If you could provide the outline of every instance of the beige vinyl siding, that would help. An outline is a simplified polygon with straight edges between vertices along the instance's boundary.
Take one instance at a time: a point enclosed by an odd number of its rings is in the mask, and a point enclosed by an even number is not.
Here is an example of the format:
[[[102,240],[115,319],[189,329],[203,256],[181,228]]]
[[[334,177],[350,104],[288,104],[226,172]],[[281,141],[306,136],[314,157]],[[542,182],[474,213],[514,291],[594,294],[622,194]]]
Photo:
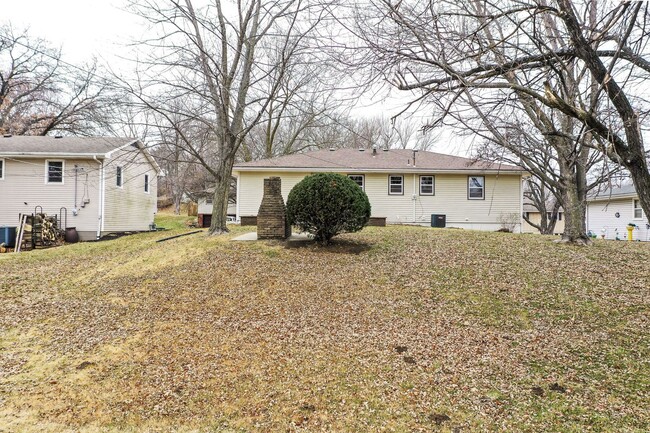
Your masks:
[[[468,174],[435,174],[435,196],[419,196],[419,176],[431,173],[365,173],[365,190],[372,205],[372,217],[386,217],[389,223],[411,223],[430,224],[431,214],[447,214],[447,225],[477,229],[495,229],[499,227],[499,218],[503,213],[521,215],[521,175],[485,175],[485,200],[468,200],[467,195]],[[272,176],[282,177],[282,191],[285,202],[290,191],[303,177],[311,173],[287,172],[272,172],[238,172],[239,182],[238,217],[257,215],[263,192],[263,179]],[[404,195],[388,195],[389,175],[404,175]]]
[[[386,217],[389,222],[405,222],[430,223],[431,214],[445,214],[447,219],[447,225],[478,228],[485,224],[492,225],[497,224],[501,213],[514,213],[520,216],[520,176],[502,176],[485,175],[485,200],[469,200],[467,196],[468,174],[435,174],[435,195],[431,196],[419,195],[419,174],[404,174],[405,184],[403,196],[388,195],[388,174],[366,174],[366,191],[371,202],[373,216]]]
[[[557,220],[554,229],[554,234],[560,234],[564,232],[564,215],[562,212],[562,220]],[[541,214],[538,212],[529,212],[529,219],[534,223],[538,225],[541,223]],[[539,230],[529,224],[525,220],[523,221],[524,227],[524,233],[539,233]]]
[[[105,196],[103,233],[126,231],[144,231],[149,229],[149,225],[153,222],[157,207],[157,176],[156,171],[147,157],[139,150],[129,145],[129,147],[115,151],[111,158],[106,160],[104,168],[106,198]],[[118,166],[122,168],[122,187],[117,187],[116,176]],[[149,193],[145,192],[145,174],[149,174]]]
[[[649,232],[646,225],[648,221],[647,219],[634,219],[633,202],[634,198],[629,198],[613,199],[606,201],[596,201],[588,202],[587,209],[587,229],[596,234],[599,239],[604,235],[605,239],[623,239],[627,239],[627,223],[633,223],[640,228],[633,231],[634,240],[649,241]],[[618,218],[614,215],[618,212],[620,216]]]
[[[59,215],[61,207],[67,208],[67,226],[76,228],[82,235],[84,239],[94,239],[99,223],[99,164],[91,160],[79,160],[71,159],[65,160],[63,184],[46,183],[46,159],[26,158],[4,158],[4,179],[0,181],[0,225],[18,226],[20,213],[33,214],[36,206],[41,206],[44,212],[50,215],[54,214]],[[75,207],[75,164],[79,168],[77,176],[77,203],[78,213],[75,217],[72,212]],[[81,207],[84,198],[91,200],[85,206]]]
[[[237,205],[238,209],[237,218],[244,216],[256,216],[262,200],[263,192],[264,179],[275,176],[281,177],[282,181],[281,184],[282,194],[286,204],[288,194],[295,185],[307,175],[312,173],[292,173],[270,172],[240,172],[238,179],[239,184],[238,186],[239,196],[237,198]]]

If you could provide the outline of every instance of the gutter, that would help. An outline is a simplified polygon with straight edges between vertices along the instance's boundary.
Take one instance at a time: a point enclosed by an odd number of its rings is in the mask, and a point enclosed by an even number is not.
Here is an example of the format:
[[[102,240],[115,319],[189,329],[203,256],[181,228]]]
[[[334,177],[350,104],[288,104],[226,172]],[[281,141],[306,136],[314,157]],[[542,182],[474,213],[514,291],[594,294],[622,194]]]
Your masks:
[[[235,166],[232,171],[241,173],[248,172],[306,172],[310,173],[315,171],[322,172],[351,173],[383,173],[387,174],[404,173],[429,174],[488,174],[511,175],[524,175],[529,173],[524,170],[471,169],[445,169],[409,168],[361,168],[339,167],[265,167],[249,167]]]
[[[585,200],[588,202],[594,202],[609,201],[621,199],[629,199],[631,198],[638,199],[638,194],[634,193],[626,193],[628,194],[623,194],[613,195],[601,196],[589,197]]]
[[[99,153],[95,153],[91,154],[87,153],[71,153],[61,152],[57,153],[43,152],[4,152],[0,154],[0,157],[13,157],[36,158],[67,158],[88,159],[92,159],[97,161],[98,158],[105,158],[107,154]]]

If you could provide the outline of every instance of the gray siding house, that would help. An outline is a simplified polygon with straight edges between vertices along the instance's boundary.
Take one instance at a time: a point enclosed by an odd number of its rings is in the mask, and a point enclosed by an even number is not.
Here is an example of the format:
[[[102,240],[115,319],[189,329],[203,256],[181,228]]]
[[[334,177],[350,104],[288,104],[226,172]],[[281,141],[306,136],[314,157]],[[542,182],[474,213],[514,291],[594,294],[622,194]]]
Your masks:
[[[149,230],[157,210],[157,179],[160,169],[139,140],[130,138],[77,137],[5,136],[0,138],[0,226],[18,226],[20,214],[32,214],[39,205],[46,214],[64,215],[62,226],[67,218],[67,227],[76,227],[82,240],[93,240],[111,232],[140,231]]]
[[[650,221],[641,207],[637,192],[633,184],[627,184],[600,192],[588,198],[586,217],[587,229],[593,232],[598,238],[627,240],[627,226],[632,223],[635,227],[632,232],[633,240],[644,241],[650,241]]]

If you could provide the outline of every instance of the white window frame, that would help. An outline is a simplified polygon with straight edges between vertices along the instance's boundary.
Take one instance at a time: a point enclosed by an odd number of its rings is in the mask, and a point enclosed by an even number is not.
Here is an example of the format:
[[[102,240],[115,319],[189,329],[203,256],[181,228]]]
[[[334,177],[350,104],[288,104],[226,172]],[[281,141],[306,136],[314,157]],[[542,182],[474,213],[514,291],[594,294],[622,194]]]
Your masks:
[[[388,195],[404,195],[404,175],[400,175],[392,174],[388,176]],[[401,180],[401,190],[398,194],[398,192],[392,192],[392,181],[391,183],[392,178],[400,178]]]
[[[124,181],[124,168],[121,166],[116,166],[116,187],[122,189],[123,189]],[[119,178],[119,184],[117,181]],[[118,177],[118,173],[119,171],[119,175]]]
[[[359,185],[361,188],[361,189],[365,191],[365,175],[361,174],[347,174],[348,178],[352,179],[354,182],[358,184],[356,180],[355,180],[351,178],[354,177],[360,177],[361,179],[361,185]]]
[[[146,194],[150,194],[150,178],[149,174],[144,174],[144,191]]]
[[[64,185],[65,183],[65,160],[57,159],[46,159],[45,162],[45,178],[44,183],[47,185]],[[61,182],[50,182],[49,179],[49,164],[52,162],[61,162]]]
[[[0,158],[0,166],[2,167],[2,171],[0,173],[0,181],[4,180],[5,179],[6,165],[5,160],[4,158]]]
[[[636,220],[643,220],[645,215],[644,216],[644,211],[642,207],[641,208],[640,200],[638,199],[634,199],[632,200],[633,214],[633,219]],[[640,215],[638,218],[637,215],[637,211],[640,211]],[[638,202],[638,206],[637,208],[637,204]]]
[[[468,200],[485,200],[485,189],[486,187],[485,176],[476,176],[470,175],[469,177],[468,175],[467,186],[467,196]],[[481,197],[472,197],[470,193],[471,188],[471,182],[472,178],[482,178],[483,180],[482,184],[481,191],[482,192]],[[473,188],[476,189],[476,187]]]
[[[433,175],[420,175],[419,178],[419,195],[424,196],[435,196],[435,176]],[[431,178],[432,181],[430,187],[431,185],[431,192],[429,193],[423,193],[422,190],[422,185],[423,187],[422,180],[424,178]],[[428,186],[430,185],[425,185]]]

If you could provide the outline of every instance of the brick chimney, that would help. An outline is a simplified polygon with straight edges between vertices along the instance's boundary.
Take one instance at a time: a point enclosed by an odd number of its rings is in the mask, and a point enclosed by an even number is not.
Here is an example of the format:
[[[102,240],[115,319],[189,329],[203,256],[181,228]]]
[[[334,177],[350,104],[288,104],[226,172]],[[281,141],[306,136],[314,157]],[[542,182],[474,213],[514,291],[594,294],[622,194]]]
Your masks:
[[[264,193],[257,217],[257,235],[258,239],[285,239],[289,237],[291,233],[291,228],[288,223],[285,204],[281,192],[281,177],[271,177],[264,180]]]

